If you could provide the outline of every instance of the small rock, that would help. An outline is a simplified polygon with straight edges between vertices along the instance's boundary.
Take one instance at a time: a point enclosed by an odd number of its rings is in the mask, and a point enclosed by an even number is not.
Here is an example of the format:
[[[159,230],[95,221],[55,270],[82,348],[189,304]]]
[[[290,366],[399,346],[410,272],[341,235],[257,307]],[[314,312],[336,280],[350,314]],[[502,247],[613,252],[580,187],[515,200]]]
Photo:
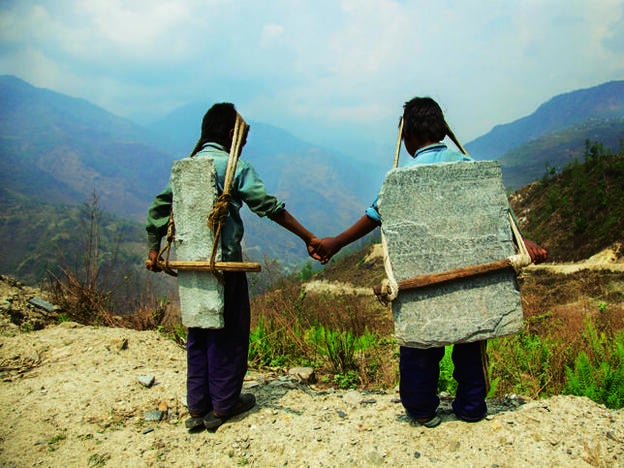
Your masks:
[[[119,351],[128,349],[128,340],[125,336],[121,338],[116,338],[112,340],[112,344],[113,348],[119,350]]]
[[[348,403],[354,406],[358,405],[362,399],[362,395],[358,391],[354,390],[344,393],[343,400]]]
[[[316,382],[316,377],[314,373],[314,369],[309,367],[296,367],[292,368],[288,371],[289,375],[297,377],[301,382],[309,384]]]
[[[47,301],[39,297],[34,297],[30,299],[27,302],[38,308],[50,313],[54,312],[54,305]]]
[[[376,451],[374,450],[369,453],[367,457],[370,463],[374,465],[384,465],[384,461],[383,457]]]
[[[151,421],[160,422],[163,417],[163,412],[158,410],[154,410],[156,411],[147,411],[145,414],[144,420],[147,421]]]
[[[155,380],[155,376],[151,375],[141,375],[137,378],[139,382],[139,383],[145,387],[149,388],[154,384]]]

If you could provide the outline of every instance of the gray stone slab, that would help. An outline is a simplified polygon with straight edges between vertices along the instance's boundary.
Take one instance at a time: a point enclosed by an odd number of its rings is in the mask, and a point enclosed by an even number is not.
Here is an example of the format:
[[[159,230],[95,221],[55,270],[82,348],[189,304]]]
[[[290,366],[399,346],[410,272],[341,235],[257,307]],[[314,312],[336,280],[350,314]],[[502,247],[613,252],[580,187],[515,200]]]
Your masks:
[[[496,161],[480,161],[411,166],[390,171],[387,175],[380,194],[379,207],[392,270],[397,281],[458,268],[500,260],[516,253],[507,214],[509,208],[502,181],[500,166]],[[400,345],[421,348],[443,346],[448,344],[481,340],[517,332],[521,327],[523,318],[519,291],[513,270],[505,270],[424,288],[402,291],[392,305],[396,336]]]
[[[210,261],[214,237],[211,229],[207,228],[207,220],[218,194],[213,159],[204,157],[195,157],[178,160],[172,165],[171,182],[173,196],[173,208],[176,232],[174,244],[176,259],[186,261]],[[182,322],[186,327],[219,328],[224,327],[223,312],[224,302],[222,285],[212,273],[204,271],[178,271],[178,282]],[[217,252],[216,261],[221,261],[221,248]]]

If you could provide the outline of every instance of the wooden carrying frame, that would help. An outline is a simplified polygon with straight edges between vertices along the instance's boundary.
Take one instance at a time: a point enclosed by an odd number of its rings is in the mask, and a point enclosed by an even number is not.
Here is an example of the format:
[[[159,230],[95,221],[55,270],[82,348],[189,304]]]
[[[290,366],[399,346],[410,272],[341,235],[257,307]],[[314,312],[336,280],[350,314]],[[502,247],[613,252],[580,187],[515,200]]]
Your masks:
[[[231,147],[225,176],[223,192],[214,203],[212,211],[207,220],[207,227],[214,230],[214,239],[210,261],[183,261],[169,260],[171,245],[175,237],[175,228],[173,212],[171,214],[167,231],[166,244],[158,255],[158,266],[167,273],[173,276],[177,276],[175,270],[198,271],[210,271],[221,280],[221,272],[241,271],[246,272],[261,272],[261,264],[253,262],[221,262],[215,261],[217,249],[223,223],[228,211],[228,205],[231,197],[230,193],[234,178],[238,159],[242,149],[242,143],[247,134],[249,126],[237,112]]]
[[[444,283],[450,281],[484,274],[495,271],[512,268],[518,271],[532,262],[515,221],[509,213],[509,220],[517,250],[517,254],[504,259],[482,264],[474,265],[441,272],[424,275],[396,282],[390,273],[381,284],[373,286],[373,292],[382,303],[389,303],[397,297],[399,291],[419,288]],[[393,168],[397,168],[398,166],[404,127],[404,120],[402,116],[399,122],[398,134],[393,162]],[[467,151],[458,140],[448,125],[446,123],[447,134],[464,155],[468,155]],[[382,244],[384,248],[384,261],[387,272],[391,272],[385,239],[382,230]]]

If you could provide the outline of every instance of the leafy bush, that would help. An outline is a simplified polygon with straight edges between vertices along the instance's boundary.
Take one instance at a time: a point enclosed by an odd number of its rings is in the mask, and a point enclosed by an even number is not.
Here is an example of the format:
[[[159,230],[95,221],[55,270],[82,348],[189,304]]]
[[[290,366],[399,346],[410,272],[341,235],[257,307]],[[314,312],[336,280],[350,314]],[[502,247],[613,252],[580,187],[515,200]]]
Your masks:
[[[597,332],[588,320],[586,328],[585,339],[589,346],[589,352],[582,351],[575,359],[572,367],[566,366],[567,382],[563,393],[587,397],[610,408],[617,409],[624,407],[624,332],[621,331],[611,338],[604,333]]]
[[[339,373],[346,374],[357,369],[356,357],[356,353],[361,353],[375,346],[376,338],[366,329],[364,334],[360,336],[355,336],[351,330],[332,330],[320,324],[318,324],[306,331],[306,341],[312,345],[313,349],[326,359],[334,372]]]
[[[251,364],[257,366],[281,367],[293,363],[297,363],[306,358],[306,353],[294,344],[301,335],[297,325],[293,324],[287,327],[282,326],[272,319],[266,319],[261,316],[258,320],[256,327],[251,330],[249,351],[248,358]]]
[[[452,354],[453,346],[447,346],[443,358],[440,363],[440,375],[438,385],[438,392],[446,392],[450,394],[455,394],[457,387],[457,383],[453,377],[454,365],[452,359]]]

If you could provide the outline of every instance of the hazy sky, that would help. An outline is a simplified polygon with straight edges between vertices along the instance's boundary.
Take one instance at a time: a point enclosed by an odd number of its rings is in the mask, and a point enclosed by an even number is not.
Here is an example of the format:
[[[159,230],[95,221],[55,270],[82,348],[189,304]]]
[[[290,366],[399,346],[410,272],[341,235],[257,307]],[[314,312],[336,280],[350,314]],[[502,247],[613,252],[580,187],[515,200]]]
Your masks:
[[[624,0],[328,0],[164,0],[0,0],[0,73],[15,75],[37,86],[86,99],[117,114],[145,123],[189,102],[234,101],[245,118],[282,127],[311,142],[347,145],[340,137],[361,136],[363,142],[394,147],[396,126],[404,101],[419,94],[437,98],[457,136],[465,143],[489,131],[495,125],[510,122],[531,113],[542,103],[555,95],[624,78]]]

